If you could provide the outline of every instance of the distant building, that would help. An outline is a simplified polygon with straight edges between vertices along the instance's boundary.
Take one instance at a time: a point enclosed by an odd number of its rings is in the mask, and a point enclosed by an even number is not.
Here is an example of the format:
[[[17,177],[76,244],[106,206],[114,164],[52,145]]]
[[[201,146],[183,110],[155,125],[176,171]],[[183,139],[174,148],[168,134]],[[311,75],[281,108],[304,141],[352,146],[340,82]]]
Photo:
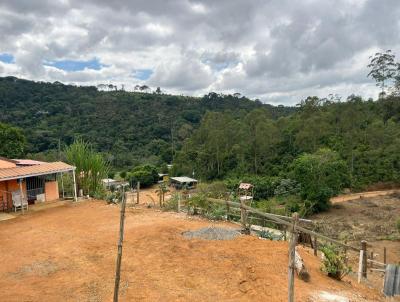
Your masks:
[[[181,189],[185,188],[190,189],[195,188],[198,182],[197,180],[189,177],[183,176],[181,177],[172,177],[170,178],[171,182],[171,185],[177,189]]]
[[[124,186],[129,185],[129,183],[125,181],[120,181],[108,178],[109,179],[102,179],[102,183],[104,187],[105,188],[109,190],[114,189],[115,189],[119,186],[124,185]]]

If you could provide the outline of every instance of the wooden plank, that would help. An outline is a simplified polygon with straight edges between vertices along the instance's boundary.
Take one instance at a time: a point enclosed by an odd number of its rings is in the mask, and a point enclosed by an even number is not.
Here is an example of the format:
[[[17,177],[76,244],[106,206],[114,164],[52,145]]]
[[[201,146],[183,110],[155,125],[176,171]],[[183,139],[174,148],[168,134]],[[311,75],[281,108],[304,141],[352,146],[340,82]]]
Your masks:
[[[385,267],[386,265],[386,264],[375,260],[367,259],[367,262],[378,265]]]
[[[400,266],[394,265],[395,264],[390,264],[386,266],[385,274],[384,287],[383,291],[384,295],[390,297],[400,295]]]

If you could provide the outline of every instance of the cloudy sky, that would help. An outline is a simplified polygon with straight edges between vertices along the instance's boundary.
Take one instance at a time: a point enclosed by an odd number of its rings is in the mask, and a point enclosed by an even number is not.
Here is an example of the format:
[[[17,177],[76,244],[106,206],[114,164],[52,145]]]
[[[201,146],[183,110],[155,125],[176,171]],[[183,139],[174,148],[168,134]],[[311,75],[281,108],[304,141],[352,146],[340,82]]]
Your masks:
[[[285,0],[214,0],[202,1],[178,0],[0,0],[0,76],[12,75],[34,80],[57,81],[82,85],[96,85],[102,83],[123,85],[130,91],[137,84],[146,84],[154,88],[158,86],[166,92],[193,95],[201,95],[211,91],[226,93],[236,92],[274,104],[295,104],[308,95],[326,96],[330,94],[338,94],[343,97],[353,93],[375,98],[378,91],[371,80],[366,78],[368,59],[370,55],[381,49],[391,49],[400,56],[400,0]]]

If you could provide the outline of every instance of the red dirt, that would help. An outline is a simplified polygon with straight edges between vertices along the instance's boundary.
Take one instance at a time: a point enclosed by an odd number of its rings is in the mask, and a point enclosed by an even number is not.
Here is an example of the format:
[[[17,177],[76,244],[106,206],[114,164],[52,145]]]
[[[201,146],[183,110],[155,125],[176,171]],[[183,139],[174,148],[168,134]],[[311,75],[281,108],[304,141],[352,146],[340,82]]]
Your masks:
[[[210,221],[192,218],[182,214],[160,212],[153,209],[131,208],[127,210],[120,293],[120,301],[287,301],[287,243],[267,241],[245,235],[231,241],[187,240],[181,236],[181,232],[211,225]],[[0,222],[0,252],[1,258],[0,275],[1,301],[112,301],[119,220],[119,207],[108,205],[100,201],[87,201],[76,204],[70,204],[37,212],[32,212],[14,219]],[[307,283],[296,278],[295,283],[296,301],[322,301],[316,298],[320,291],[346,296],[352,301],[380,301],[383,297],[376,291],[357,284],[353,280],[335,281],[325,276],[319,269],[320,263],[309,251],[299,247],[299,251],[311,275],[311,280]],[[232,226],[225,222],[218,225]]]
[[[399,193],[400,191],[399,189],[390,189],[390,190],[370,191],[363,192],[357,193],[352,193],[340,195],[332,198],[330,200],[332,204],[358,199],[375,197],[380,196],[391,195],[389,194]]]

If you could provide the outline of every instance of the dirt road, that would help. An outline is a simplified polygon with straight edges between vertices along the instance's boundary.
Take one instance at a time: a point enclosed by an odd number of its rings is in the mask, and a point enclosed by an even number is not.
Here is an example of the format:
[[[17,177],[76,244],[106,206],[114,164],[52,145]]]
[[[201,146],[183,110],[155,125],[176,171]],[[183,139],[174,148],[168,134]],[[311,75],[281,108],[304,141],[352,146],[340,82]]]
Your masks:
[[[373,197],[389,195],[395,193],[400,193],[400,190],[396,189],[392,189],[392,190],[369,191],[365,192],[355,193],[345,194],[341,195],[331,198],[331,202],[332,204],[353,200],[365,198],[369,198]]]
[[[211,222],[188,217],[184,214],[168,213],[146,208],[131,209],[127,210],[120,293],[120,301],[287,301],[287,243],[275,242],[244,236],[228,241],[189,240],[180,235],[184,231],[210,226]],[[0,222],[0,253],[1,257],[0,274],[0,301],[112,301],[119,220],[119,207],[99,201],[87,201],[76,204],[70,204],[24,215],[14,219]],[[309,251],[299,248],[312,278],[308,283],[295,279],[296,301],[324,301],[322,297],[336,295],[348,298],[352,301],[380,301],[381,297],[378,292],[348,281],[339,282],[326,277],[320,270],[319,261]],[[232,227],[226,223],[217,223]]]

